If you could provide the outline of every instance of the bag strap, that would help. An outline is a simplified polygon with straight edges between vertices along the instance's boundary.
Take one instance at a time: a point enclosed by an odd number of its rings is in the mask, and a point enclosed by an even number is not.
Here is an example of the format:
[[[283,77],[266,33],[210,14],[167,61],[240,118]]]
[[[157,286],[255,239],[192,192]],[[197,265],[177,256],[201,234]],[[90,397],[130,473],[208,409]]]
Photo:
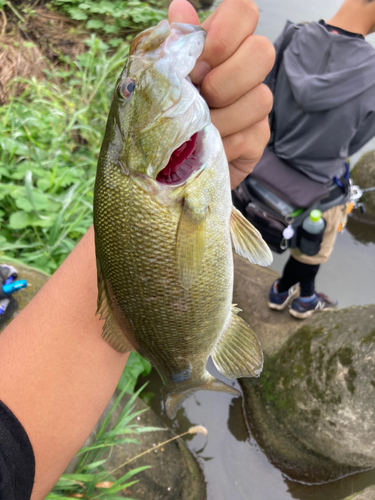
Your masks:
[[[270,89],[274,95],[275,92],[277,77],[283,58],[284,53],[286,49],[289,45],[293,38],[293,37],[297,30],[301,28],[305,24],[296,24],[298,25],[293,25],[291,29],[287,31],[282,41],[279,49],[277,53],[273,69],[273,77],[271,81]],[[272,145],[274,141],[275,128],[274,105],[269,115],[269,123],[271,135],[269,145]]]

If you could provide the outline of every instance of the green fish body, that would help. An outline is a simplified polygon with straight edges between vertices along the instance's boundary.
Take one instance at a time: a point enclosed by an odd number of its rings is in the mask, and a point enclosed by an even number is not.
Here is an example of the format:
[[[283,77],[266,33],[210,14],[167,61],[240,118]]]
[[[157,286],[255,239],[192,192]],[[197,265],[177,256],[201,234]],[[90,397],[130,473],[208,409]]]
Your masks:
[[[253,262],[268,265],[272,259],[270,252],[258,233],[232,205],[228,164],[219,133],[210,122],[208,107],[187,77],[203,49],[205,32],[199,27],[162,21],[155,27],[139,35],[132,44],[129,59],[116,87],[98,164],[94,198],[94,220],[98,275],[98,310],[106,320],[102,336],[119,352],[135,350],[150,361],[160,374],[165,385],[165,403],[168,415],[173,417],[178,406],[186,397],[200,389],[215,390],[238,394],[236,390],[212,377],[205,369],[210,354],[219,371],[229,378],[259,376],[263,361],[260,345],[254,333],[237,314],[239,310],[232,306],[233,270],[232,243],[236,251]]]

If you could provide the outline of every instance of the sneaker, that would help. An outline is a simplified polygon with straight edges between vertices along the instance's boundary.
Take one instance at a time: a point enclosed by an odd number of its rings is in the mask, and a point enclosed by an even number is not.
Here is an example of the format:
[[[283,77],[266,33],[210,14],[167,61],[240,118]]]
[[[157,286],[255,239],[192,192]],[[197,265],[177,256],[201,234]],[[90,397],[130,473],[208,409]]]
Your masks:
[[[294,285],[288,290],[282,293],[277,293],[276,288],[279,281],[280,280],[276,280],[271,287],[269,294],[269,299],[268,304],[269,308],[276,310],[282,310],[296,298],[299,294],[299,288],[298,284]]]
[[[334,301],[330,299],[325,295],[321,293],[315,293],[311,300],[307,301],[302,301],[300,297],[295,299],[292,304],[289,310],[290,314],[295,317],[299,319],[304,319],[309,317],[316,312],[323,311],[329,311],[335,309],[337,305],[337,301]]]

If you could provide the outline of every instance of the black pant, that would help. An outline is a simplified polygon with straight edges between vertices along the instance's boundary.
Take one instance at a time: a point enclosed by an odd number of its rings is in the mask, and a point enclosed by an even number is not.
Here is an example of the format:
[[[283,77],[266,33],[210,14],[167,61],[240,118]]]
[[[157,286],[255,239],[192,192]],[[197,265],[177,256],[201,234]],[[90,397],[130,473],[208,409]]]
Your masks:
[[[299,262],[291,256],[290,257],[285,266],[283,271],[283,275],[278,284],[278,292],[281,293],[285,292],[294,285],[299,282],[300,284],[300,296],[304,297],[308,297],[314,294],[315,290],[315,278],[319,269],[320,265],[311,265]]]

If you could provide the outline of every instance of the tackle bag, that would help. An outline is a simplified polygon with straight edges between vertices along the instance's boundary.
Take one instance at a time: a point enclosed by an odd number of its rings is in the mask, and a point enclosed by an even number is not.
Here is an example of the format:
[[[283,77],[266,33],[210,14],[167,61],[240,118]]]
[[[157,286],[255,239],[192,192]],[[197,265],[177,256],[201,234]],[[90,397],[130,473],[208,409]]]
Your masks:
[[[265,152],[251,174],[236,188],[232,192],[233,203],[253,225],[257,228],[268,245],[275,253],[283,253],[288,247],[294,248],[306,245],[306,238],[311,239],[309,255],[315,255],[319,251],[323,235],[310,237],[302,227],[303,220],[310,214],[311,210],[317,209],[324,212],[337,205],[344,204],[347,200],[347,190],[348,182],[346,178],[339,181],[342,186],[333,181],[329,186],[313,180],[281,159],[270,149],[266,148]],[[291,226],[293,235],[290,239],[286,240],[283,233],[287,226]]]

